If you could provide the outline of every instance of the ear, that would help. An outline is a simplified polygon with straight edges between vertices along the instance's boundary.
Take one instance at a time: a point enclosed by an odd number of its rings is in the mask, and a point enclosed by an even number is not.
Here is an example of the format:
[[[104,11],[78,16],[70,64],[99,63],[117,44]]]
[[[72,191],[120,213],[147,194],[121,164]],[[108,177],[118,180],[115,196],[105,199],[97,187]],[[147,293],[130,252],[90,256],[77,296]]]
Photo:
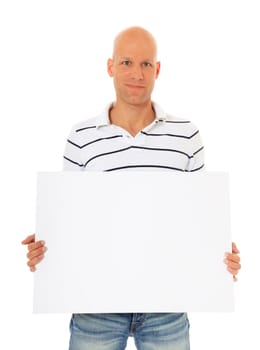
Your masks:
[[[155,78],[157,79],[159,75],[161,66],[161,63],[160,62],[156,62],[156,67]]]
[[[113,77],[113,61],[110,57],[107,62],[107,71],[110,77]]]

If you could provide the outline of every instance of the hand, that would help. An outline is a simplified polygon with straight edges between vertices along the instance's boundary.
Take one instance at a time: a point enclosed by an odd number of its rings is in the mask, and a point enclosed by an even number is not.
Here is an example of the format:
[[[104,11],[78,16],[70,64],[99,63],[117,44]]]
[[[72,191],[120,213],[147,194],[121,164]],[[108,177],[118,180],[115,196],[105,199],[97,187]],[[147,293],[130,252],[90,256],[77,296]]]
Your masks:
[[[31,272],[37,271],[36,270],[35,264],[36,265],[44,258],[44,254],[47,250],[47,247],[45,247],[45,242],[43,241],[39,241],[35,242],[35,234],[33,234],[24,239],[21,243],[28,246],[28,251],[29,251],[27,255],[28,260],[27,264],[29,267]]]
[[[237,279],[237,277],[236,277],[241,267],[239,254],[240,252],[236,246],[236,245],[233,241],[232,246],[232,253],[227,252],[226,254],[225,252],[225,259],[224,261],[227,266],[227,270],[233,275],[233,279],[236,283]]]

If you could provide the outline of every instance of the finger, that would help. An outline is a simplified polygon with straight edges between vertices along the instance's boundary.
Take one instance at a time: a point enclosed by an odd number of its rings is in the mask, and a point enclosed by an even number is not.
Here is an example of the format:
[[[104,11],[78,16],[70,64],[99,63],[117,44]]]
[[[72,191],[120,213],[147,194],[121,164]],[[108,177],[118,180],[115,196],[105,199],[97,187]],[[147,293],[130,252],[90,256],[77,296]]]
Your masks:
[[[240,259],[236,259],[232,260],[232,259],[231,259],[228,258],[224,259],[224,263],[228,266],[226,267],[230,267],[238,270],[241,268]]]
[[[44,257],[43,253],[42,255],[36,257],[28,261],[27,264],[30,268],[34,268],[35,266],[36,265],[41,262]]]
[[[238,270],[242,267],[241,266],[240,264],[235,262],[230,262],[230,261],[226,263],[228,267],[233,269]]]
[[[239,254],[240,252],[237,247],[235,243],[233,241],[232,244],[232,253]]]
[[[226,253],[226,259],[224,260],[231,261],[239,263],[240,261],[240,257],[238,255],[229,253]]]
[[[238,274],[238,270],[228,267],[227,266],[227,270],[234,276],[236,276]]]
[[[28,245],[28,249],[29,251],[36,250],[43,247],[45,244],[45,242],[43,241],[36,241],[38,242],[31,243]]]
[[[25,238],[21,243],[24,245],[29,244],[35,242],[35,234],[31,235],[30,235]]]
[[[43,254],[47,251],[47,247],[44,247],[43,245],[43,247],[29,251],[27,255],[27,258],[30,259],[30,260]]]

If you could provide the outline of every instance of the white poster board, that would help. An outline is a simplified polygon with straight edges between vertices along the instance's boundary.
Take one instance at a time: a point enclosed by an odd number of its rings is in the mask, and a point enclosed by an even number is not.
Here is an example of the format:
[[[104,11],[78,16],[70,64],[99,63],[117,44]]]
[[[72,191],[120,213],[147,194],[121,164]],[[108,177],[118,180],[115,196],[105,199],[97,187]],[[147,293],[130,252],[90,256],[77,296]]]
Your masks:
[[[162,312],[205,311],[233,311],[233,281],[224,264],[224,253],[231,250],[228,177],[227,173],[175,173],[154,171],[156,172],[120,172],[116,173],[94,172],[44,172],[38,174],[36,225],[37,239],[45,239],[48,250],[44,259],[35,272],[34,299],[34,313],[41,313]]]

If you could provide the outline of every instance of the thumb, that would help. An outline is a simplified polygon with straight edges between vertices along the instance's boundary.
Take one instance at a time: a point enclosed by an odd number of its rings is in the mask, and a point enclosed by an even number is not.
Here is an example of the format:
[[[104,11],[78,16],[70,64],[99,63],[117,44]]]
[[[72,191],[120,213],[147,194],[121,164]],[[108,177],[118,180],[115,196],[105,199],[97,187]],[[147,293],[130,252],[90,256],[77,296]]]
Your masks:
[[[36,242],[35,241],[35,234],[31,235],[30,235],[25,238],[21,243],[21,244],[26,245],[32,243]]]
[[[233,241],[232,244],[232,253],[239,254],[240,252],[237,247],[235,243]]]

